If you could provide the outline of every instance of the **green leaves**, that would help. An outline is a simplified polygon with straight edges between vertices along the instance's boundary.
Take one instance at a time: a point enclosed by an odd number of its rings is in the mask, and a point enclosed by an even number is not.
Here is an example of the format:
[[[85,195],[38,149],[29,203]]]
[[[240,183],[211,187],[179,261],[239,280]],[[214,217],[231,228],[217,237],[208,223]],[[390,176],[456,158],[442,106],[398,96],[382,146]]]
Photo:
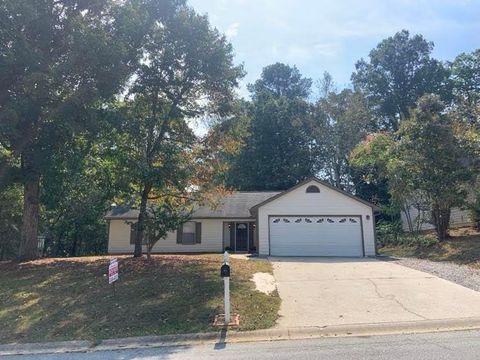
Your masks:
[[[191,119],[206,116],[224,116],[230,113],[234,89],[243,74],[243,67],[233,65],[233,54],[231,46],[219,32],[211,27],[206,16],[201,16],[188,6],[179,6],[171,14],[152,23],[146,34],[142,47],[143,56],[135,73],[129,96],[118,109],[123,119],[117,128],[115,144],[119,151],[113,156],[121,177],[132,185],[130,197],[138,200],[140,212],[138,224],[139,235],[135,246],[135,256],[141,255],[141,242],[145,232],[157,235],[148,237],[153,241],[149,245],[149,251],[157,241],[186,221],[192,203],[201,199],[216,184],[211,180],[215,177],[216,161],[215,156],[216,146],[209,147],[212,143],[195,135],[189,124]]]
[[[356,71],[352,75],[352,81],[356,89],[360,90],[364,93],[375,108],[379,126],[387,130],[398,130],[400,121],[408,116],[409,109],[414,106],[418,98],[424,94],[433,93],[440,95],[445,101],[450,99],[449,71],[444,67],[442,63],[430,57],[433,47],[433,42],[428,42],[420,35],[410,36],[409,31],[403,30],[377,44],[379,45],[369,53],[369,61],[361,59],[356,65]]]
[[[312,80],[308,78],[303,78],[299,71],[295,66],[291,67],[287,65],[278,62],[276,63],[265,67],[262,71],[261,78],[254,83],[249,85],[248,88],[254,97],[258,97],[264,94],[270,95],[275,97],[300,98],[307,98],[311,92]]]
[[[467,156],[455,134],[454,124],[450,115],[438,96],[426,95],[419,99],[410,117],[402,122],[399,130],[392,137],[382,133],[371,137],[357,147],[351,156],[351,164],[360,169],[367,175],[371,174],[373,179],[386,179],[393,204],[403,211],[408,214],[412,206],[432,213],[427,219],[436,226],[438,237],[441,241],[446,236],[451,208],[457,206],[461,206],[465,200],[465,190],[476,175],[472,168],[465,161]]]
[[[276,63],[265,68],[260,79],[248,87],[253,93],[253,100],[248,108],[248,134],[244,141],[245,145],[239,154],[231,160],[231,167],[227,176],[227,184],[241,190],[283,190],[314,174],[315,168],[315,140],[312,134],[313,109],[311,105],[305,98],[310,92],[311,80],[301,76],[297,69],[280,63]],[[245,121],[241,116],[238,121]]]

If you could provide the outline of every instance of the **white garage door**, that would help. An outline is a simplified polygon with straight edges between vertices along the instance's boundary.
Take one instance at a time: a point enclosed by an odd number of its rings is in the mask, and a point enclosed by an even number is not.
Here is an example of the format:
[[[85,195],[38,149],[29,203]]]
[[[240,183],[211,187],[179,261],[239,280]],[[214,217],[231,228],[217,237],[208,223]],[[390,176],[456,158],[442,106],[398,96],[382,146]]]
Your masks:
[[[270,219],[270,251],[272,256],[355,256],[363,256],[363,250],[360,217],[352,216],[341,217],[337,216],[272,216]]]

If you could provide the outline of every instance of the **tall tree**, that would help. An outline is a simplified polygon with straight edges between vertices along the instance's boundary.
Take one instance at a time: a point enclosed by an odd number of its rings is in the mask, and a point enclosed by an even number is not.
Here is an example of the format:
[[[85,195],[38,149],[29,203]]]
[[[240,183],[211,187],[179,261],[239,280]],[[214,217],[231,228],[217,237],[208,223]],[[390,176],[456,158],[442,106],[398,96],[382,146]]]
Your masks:
[[[469,53],[463,53],[456,57],[454,61],[450,64],[452,73],[454,101],[452,108],[452,114],[456,122],[456,133],[468,155],[470,164],[476,173],[480,173],[480,49]]]
[[[267,66],[263,70],[260,78],[253,84],[249,84],[248,88],[254,97],[258,95],[271,95],[277,98],[283,96],[289,98],[306,98],[310,95],[312,83],[311,79],[302,77],[298,69],[294,66],[292,67],[282,63],[277,63]]]
[[[316,104],[314,134],[319,147],[319,158],[322,176],[336,187],[352,192],[356,189],[352,171],[349,164],[349,157],[351,152],[360,141],[369,133],[375,131],[375,125],[372,116],[367,107],[366,100],[361,93],[344,88],[341,92],[336,91],[332,77],[326,72],[320,84],[322,95]]]
[[[198,15],[190,7],[180,6],[172,16],[156,23],[149,34],[143,47],[144,57],[130,92],[130,100],[126,100],[126,121],[122,125],[120,131],[125,140],[121,146],[121,152],[126,156],[125,162],[129,164],[125,168],[135,192],[139,198],[139,215],[134,257],[142,256],[142,243],[145,239],[145,229],[156,220],[150,221],[149,202],[155,200],[166,199],[157,207],[166,211],[157,212],[164,219],[156,223],[177,225],[171,218],[180,215],[170,211],[174,199],[188,199],[194,191],[197,195],[205,187],[210,186],[211,172],[209,146],[195,134],[189,124],[190,119],[215,114],[224,115],[230,111],[230,105],[233,99],[233,91],[243,73],[242,66],[234,66],[232,48],[224,36],[210,26],[207,17]],[[186,202],[185,209],[190,205]]]
[[[282,190],[292,186],[304,179],[315,174],[316,154],[315,140],[312,134],[313,108],[306,98],[310,94],[311,80],[301,76],[296,68],[278,63],[266,67],[263,71],[261,78],[249,86],[253,100],[250,106],[249,116],[250,118],[249,135],[245,141],[245,147],[234,160],[231,166],[228,185],[240,190]]]
[[[0,159],[0,175],[19,182],[23,185],[23,221],[19,257],[24,260],[37,257],[37,242],[40,188],[42,175],[48,166],[50,156],[74,133],[87,127],[95,121],[95,114],[91,110],[119,91],[130,71],[130,66],[138,53],[134,45],[138,29],[131,24],[131,11],[135,8],[122,2],[106,0],[5,0],[0,3],[0,79],[2,85],[0,92],[0,146],[7,151],[9,159]],[[131,33],[124,33],[129,28]]]
[[[454,61],[450,64],[453,81],[453,92],[456,101],[464,104],[472,110],[479,111],[478,107],[480,106],[480,48],[470,53],[463,53],[457,56]],[[471,115],[476,115],[476,119],[471,119],[475,121],[479,121],[478,117],[480,116],[479,112],[475,112]]]
[[[403,121],[398,132],[392,137],[379,134],[369,142],[361,144],[355,151],[352,157],[352,162],[363,167],[373,167],[380,173],[380,177],[387,177],[391,196],[408,216],[409,208],[417,202],[422,203],[422,210],[428,209],[431,213],[429,220],[435,227],[438,239],[442,241],[446,238],[450,217],[451,207],[462,205],[465,198],[465,191],[474,174],[465,163],[465,154],[455,134],[453,121],[439,97],[434,95],[426,95],[418,100],[417,106],[412,112],[411,117]]]
[[[424,194],[431,208],[431,221],[435,226],[439,241],[446,239],[450,216],[450,211],[452,207],[461,205],[465,197],[465,184],[470,180],[472,174],[463,163],[464,155],[454,134],[451,117],[445,113],[445,106],[437,96],[427,95],[419,99],[411,118],[402,125],[399,132],[400,139],[393,153],[395,161],[392,161],[393,173],[398,172],[413,185],[412,188]]]
[[[42,178],[41,201],[42,205],[41,222],[43,232],[45,236],[45,246],[42,254],[49,256],[71,256],[101,254],[107,251],[107,232],[103,218],[112,201],[113,197],[118,193],[115,174],[108,156],[111,150],[106,145],[111,136],[111,129],[105,125],[101,127],[96,135],[90,134],[77,134],[66,142],[65,146],[50,157],[50,164],[44,173]]]
[[[439,61],[432,58],[431,54],[434,44],[425,40],[421,35],[410,36],[409,31],[403,30],[379,43],[375,49],[371,50],[368,61],[362,59],[356,63],[356,70],[352,75],[352,80],[355,88],[361,90],[367,97],[378,118],[379,125],[384,129],[394,131],[398,130],[400,121],[408,117],[409,109],[413,107],[418,98],[425,94],[434,93],[442,96],[444,100],[450,100],[449,71]]]

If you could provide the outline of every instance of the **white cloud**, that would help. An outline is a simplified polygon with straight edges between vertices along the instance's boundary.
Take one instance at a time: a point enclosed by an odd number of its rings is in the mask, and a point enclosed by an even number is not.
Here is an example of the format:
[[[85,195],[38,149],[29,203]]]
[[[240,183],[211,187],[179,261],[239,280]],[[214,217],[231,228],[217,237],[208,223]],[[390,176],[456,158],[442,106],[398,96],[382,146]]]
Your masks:
[[[240,24],[237,22],[233,22],[235,23],[230,24],[225,32],[225,35],[230,39],[237,36]]]
[[[318,43],[313,46],[314,51],[315,50],[316,55],[331,56],[336,56],[340,50],[342,46],[338,43]]]

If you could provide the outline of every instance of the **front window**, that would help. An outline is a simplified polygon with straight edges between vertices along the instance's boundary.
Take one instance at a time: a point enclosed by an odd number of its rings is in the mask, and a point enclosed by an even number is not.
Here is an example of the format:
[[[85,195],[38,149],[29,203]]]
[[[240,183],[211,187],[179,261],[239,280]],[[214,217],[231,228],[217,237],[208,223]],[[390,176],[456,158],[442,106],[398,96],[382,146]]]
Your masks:
[[[195,244],[196,232],[196,223],[191,221],[190,221],[183,224],[182,240],[182,244]]]

